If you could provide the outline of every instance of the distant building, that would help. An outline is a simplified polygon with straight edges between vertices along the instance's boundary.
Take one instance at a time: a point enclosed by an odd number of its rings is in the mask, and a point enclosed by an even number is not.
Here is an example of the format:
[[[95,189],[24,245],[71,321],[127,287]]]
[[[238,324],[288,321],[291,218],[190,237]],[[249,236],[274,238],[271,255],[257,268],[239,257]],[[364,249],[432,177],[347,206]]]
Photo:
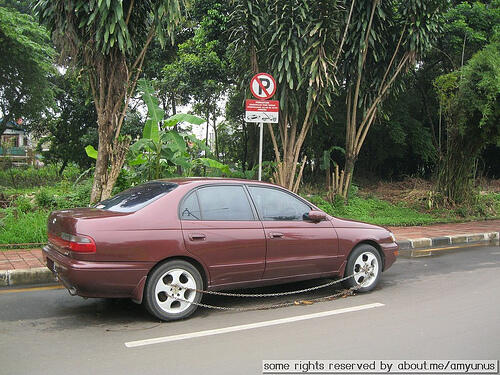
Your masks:
[[[15,122],[10,120],[7,124],[7,127],[3,134],[1,134],[0,151],[0,160],[3,159],[8,158],[16,165],[31,163],[31,155],[33,154],[29,135],[27,131],[23,128],[22,123],[23,123],[22,119],[19,119]]]

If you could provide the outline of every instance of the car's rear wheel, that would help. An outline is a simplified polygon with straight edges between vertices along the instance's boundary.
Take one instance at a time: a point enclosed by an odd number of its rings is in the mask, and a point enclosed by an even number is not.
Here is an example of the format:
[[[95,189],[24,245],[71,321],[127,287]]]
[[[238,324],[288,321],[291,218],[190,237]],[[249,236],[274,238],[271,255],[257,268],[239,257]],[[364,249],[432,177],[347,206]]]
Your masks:
[[[162,264],[155,269],[147,279],[145,294],[145,306],[150,313],[159,319],[167,321],[174,320],[183,319],[189,316],[195,311],[197,307],[196,303],[200,302],[202,297],[201,293],[195,290],[203,290],[203,280],[198,270],[191,264],[185,261],[179,260],[173,260]]]
[[[364,292],[368,292],[375,288],[379,280],[382,269],[382,264],[380,254],[372,245],[366,244],[361,244],[354,249],[349,256],[346,267],[345,276],[352,276],[343,283],[349,288],[356,287],[360,287],[357,291]]]

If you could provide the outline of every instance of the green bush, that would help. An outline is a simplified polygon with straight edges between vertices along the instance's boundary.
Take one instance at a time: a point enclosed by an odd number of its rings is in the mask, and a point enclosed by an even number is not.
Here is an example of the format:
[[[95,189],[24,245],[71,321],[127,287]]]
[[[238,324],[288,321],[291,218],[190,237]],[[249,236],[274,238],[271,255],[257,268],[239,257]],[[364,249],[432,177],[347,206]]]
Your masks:
[[[57,207],[58,203],[55,196],[50,192],[46,189],[41,188],[40,191],[35,194],[35,197],[38,207],[48,209],[52,209]]]
[[[0,170],[0,186],[8,188],[12,188],[16,189],[21,188],[30,188],[50,185],[65,180],[73,182],[78,178],[80,171],[76,166],[67,166],[62,175],[58,174],[59,170],[59,166],[55,165],[49,165],[39,168],[31,167],[14,167],[3,170]]]
[[[63,197],[64,201],[58,201],[58,208],[63,208],[88,207],[89,205],[92,188],[92,180],[87,180],[77,185],[72,187],[72,192]]]
[[[14,204],[20,212],[26,213],[32,211],[33,207],[30,199],[23,195],[21,195],[16,198]]]

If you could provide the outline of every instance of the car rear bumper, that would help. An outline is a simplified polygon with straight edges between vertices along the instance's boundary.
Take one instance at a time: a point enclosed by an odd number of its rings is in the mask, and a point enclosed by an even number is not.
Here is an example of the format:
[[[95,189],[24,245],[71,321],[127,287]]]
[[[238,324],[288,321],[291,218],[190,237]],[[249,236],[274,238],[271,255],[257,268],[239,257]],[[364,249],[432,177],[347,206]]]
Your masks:
[[[50,243],[43,248],[43,254],[45,263],[50,270],[56,275],[65,287],[73,294],[85,297],[116,298],[130,298],[137,302],[141,302],[145,282],[148,272],[155,264],[151,262],[93,262],[77,260],[72,258],[57,251]]]

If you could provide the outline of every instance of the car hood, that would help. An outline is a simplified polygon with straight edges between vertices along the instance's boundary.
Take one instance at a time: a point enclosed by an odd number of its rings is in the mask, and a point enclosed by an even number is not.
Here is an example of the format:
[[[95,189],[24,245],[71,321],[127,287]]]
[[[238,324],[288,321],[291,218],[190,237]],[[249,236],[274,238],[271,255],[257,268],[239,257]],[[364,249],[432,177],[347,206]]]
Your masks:
[[[381,226],[376,225],[363,222],[354,220],[340,218],[332,217],[331,221],[336,228],[347,228],[366,229],[390,231],[388,229]]]

